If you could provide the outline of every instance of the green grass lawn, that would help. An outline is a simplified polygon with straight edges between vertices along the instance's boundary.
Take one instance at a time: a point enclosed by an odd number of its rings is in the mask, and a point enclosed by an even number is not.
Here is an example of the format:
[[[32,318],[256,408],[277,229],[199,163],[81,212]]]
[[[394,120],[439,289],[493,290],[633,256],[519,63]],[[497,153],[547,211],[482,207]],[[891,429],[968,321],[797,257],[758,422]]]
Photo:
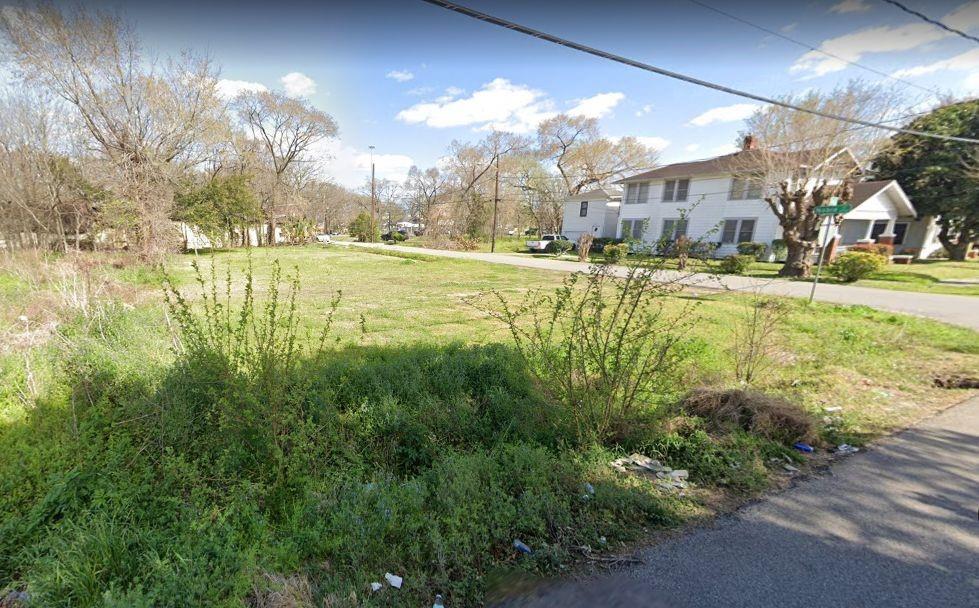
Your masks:
[[[428,606],[437,591],[453,606],[478,606],[490,591],[488,581],[514,570],[552,577],[576,562],[579,545],[614,551],[643,538],[648,530],[675,527],[710,516],[719,496],[750,498],[784,476],[767,472],[770,457],[802,458],[786,446],[747,431],[713,431],[675,405],[693,387],[734,387],[732,331],[749,309],[743,295],[680,293],[665,300],[666,311],[693,315],[682,341],[682,363],[664,380],[626,435],[610,443],[584,441],[569,430],[568,414],[550,400],[513,349],[508,329],[473,304],[492,289],[510,300],[561,286],[562,273],[418,255],[384,255],[340,247],[287,247],[172,257],[165,270],[194,307],[202,302],[191,263],[215,267],[219,300],[230,269],[232,309],[246,297],[245,270],[251,264],[258,317],[268,316],[274,262],[299,282],[294,318],[312,336],[326,324],[336,294],[341,294],[326,351],[293,350],[287,339],[234,367],[227,357],[237,343],[216,329],[239,314],[215,314],[197,340],[161,302],[163,271],[120,259],[114,265],[85,263],[87,281],[76,281],[64,267],[47,267],[33,287],[9,267],[0,270],[0,318],[6,331],[0,361],[0,589],[27,589],[39,605],[271,605],[275,593],[297,605]],[[772,344],[770,366],[753,388],[787,398],[815,418],[820,442],[862,442],[914,422],[973,393],[935,388],[934,376],[979,370],[979,335],[966,329],[865,308],[790,301]],[[610,470],[609,460],[639,450],[689,472],[694,485],[683,497],[662,491],[649,481]],[[369,584],[389,572],[405,576],[405,588],[371,594]],[[289,328],[287,295],[280,290],[274,326]],[[514,538],[535,547],[533,556],[521,556],[512,549]],[[77,297],[80,284],[97,285],[84,303]],[[175,331],[189,350],[174,351]],[[16,319],[28,315],[30,332]]]

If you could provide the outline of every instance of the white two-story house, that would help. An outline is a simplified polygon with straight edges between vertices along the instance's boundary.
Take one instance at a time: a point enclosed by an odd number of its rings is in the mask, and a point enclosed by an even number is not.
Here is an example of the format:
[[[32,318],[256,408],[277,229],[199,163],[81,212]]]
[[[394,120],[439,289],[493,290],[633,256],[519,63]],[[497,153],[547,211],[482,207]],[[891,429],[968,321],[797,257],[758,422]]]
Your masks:
[[[681,235],[718,245],[714,255],[721,257],[736,253],[738,243],[751,241],[769,244],[783,235],[777,218],[763,198],[764,194],[762,184],[735,175],[744,172],[745,162],[752,155],[751,139],[747,137],[745,148],[735,153],[696,161],[671,164],[626,178],[617,182],[625,188],[620,209],[616,237],[626,239],[635,239],[649,244],[674,240]],[[841,227],[831,227],[830,238],[839,238],[838,245],[842,248],[859,243],[871,243],[883,237],[894,243],[896,252],[904,250],[923,258],[938,248],[934,217],[917,219],[913,205],[897,183],[892,180],[856,184],[852,201],[853,209],[844,216]],[[842,150],[836,162],[857,162],[848,151]]]

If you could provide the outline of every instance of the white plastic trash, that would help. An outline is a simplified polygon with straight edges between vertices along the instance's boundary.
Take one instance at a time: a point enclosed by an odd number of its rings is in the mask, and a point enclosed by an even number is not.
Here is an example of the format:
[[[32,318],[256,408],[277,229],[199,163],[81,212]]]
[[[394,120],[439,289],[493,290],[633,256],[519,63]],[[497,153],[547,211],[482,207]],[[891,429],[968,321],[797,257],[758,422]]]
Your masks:
[[[380,590],[383,586],[382,583],[378,582],[371,582],[370,584],[372,592],[376,592]]]
[[[385,573],[384,577],[389,584],[394,588],[399,589],[402,587],[403,579],[402,577],[395,575],[391,573]]]

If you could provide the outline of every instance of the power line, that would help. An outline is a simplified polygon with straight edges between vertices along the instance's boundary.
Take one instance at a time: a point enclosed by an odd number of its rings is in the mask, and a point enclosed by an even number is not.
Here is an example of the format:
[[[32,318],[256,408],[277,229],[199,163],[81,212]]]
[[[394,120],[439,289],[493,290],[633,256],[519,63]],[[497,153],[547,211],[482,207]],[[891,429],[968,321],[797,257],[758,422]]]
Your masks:
[[[893,5],[899,9],[920,19],[926,22],[936,26],[946,31],[957,35],[974,42],[979,43],[979,38],[971,35],[958,29],[951,27],[940,21],[933,19],[922,13],[912,9],[895,0],[882,0],[882,2]]]
[[[918,136],[951,141],[979,144],[978,139],[951,136],[887,126],[882,124],[803,107],[779,100],[737,89],[662,68],[578,43],[450,2],[442,0],[421,0],[432,5],[507,29],[588,54],[664,76],[741,97],[823,117],[828,119]]]
[[[821,49],[810,44],[793,38],[755,23],[743,18],[697,0],[688,0],[688,1],[705,9],[716,13],[801,47],[853,66],[932,94],[937,94],[936,91],[876,69],[844,58],[840,56]]]

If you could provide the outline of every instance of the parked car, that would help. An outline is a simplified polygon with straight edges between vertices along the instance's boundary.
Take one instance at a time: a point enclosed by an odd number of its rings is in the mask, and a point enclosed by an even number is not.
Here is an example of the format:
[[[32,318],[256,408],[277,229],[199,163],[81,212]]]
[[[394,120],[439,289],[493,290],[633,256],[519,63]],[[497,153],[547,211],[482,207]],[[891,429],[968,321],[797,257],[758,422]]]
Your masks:
[[[324,244],[328,244],[332,242],[331,234],[317,234],[314,239],[319,243]]]
[[[539,240],[529,240],[525,243],[527,248],[531,251],[541,252],[548,251],[548,246],[555,241],[568,241],[569,239],[563,235],[555,234],[546,234],[541,236]]]

